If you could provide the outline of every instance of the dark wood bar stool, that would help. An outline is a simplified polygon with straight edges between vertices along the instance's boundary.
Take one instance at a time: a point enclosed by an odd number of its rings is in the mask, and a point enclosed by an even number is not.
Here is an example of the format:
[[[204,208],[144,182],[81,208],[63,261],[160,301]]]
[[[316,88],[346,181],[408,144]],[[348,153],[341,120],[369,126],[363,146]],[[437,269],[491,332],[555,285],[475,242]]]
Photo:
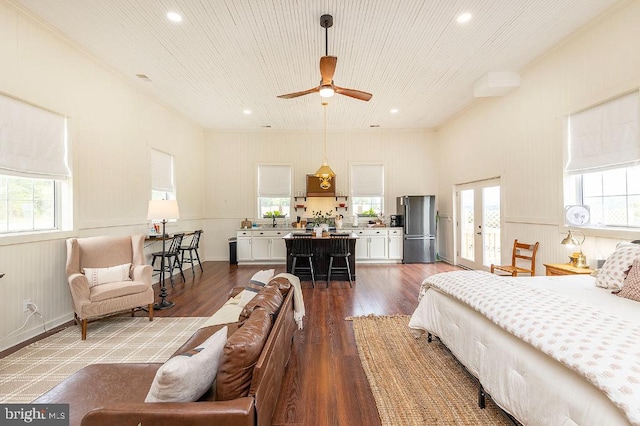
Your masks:
[[[327,279],[326,283],[327,289],[331,278],[331,274],[333,269],[342,271],[347,270],[350,286],[352,288],[352,283],[351,272],[348,258],[351,254],[349,248],[349,234],[335,234],[330,236],[329,251],[329,265],[327,273]],[[334,266],[334,258],[343,258],[346,266]]]
[[[196,230],[194,233],[189,245],[183,246],[180,247],[181,256],[180,260],[181,266],[186,261],[190,262],[193,274],[195,275],[194,262],[194,253],[195,257],[200,267],[202,273],[203,272],[203,268],[200,260],[198,250],[200,237],[203,231],[201,230]],[[185,259],[185,254],[188,254],[188,258]]]
[[[307,258],[309,265],[308,269],[311,275],[313,289],[315,286],[315,280],[313,264],[312,236],[309,234],[293,234],[292,244],[291,248],[292,266],[291,272],[294,276],[296,273],[296,264],[298,258]],[[308,270],[305,266],[304,270]]]
[[[178,233],[173,235],[169,249],[164,252],[165,259],[164,262],[165,271],[169,274],[172,288],[174,286],[173,275],[172,273],[175,268],[179,268],[183,281],[185,281],[185,277],[180,260],[180,248],[184,237],[184,233]],[[154,272],[160,272],[160,269],[155,269],[155,262],[157,258],[162,258],[163,252],[153,252],[152,265],[154,268]]]

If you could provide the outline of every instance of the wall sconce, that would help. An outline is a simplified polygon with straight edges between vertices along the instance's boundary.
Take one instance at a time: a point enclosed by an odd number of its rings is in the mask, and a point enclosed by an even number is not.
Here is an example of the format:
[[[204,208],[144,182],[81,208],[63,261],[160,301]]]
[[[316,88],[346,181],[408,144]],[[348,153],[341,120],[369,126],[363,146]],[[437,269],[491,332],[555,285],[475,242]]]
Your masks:
[[[573,231],[573,232],[581,234],[581,238],[574,236],[571,230],[569,230],[567,235],[561,242],[561,244],[571,247],[578,246],[580,251],[579,253],[575,253],[571,256],[573,263],[576,268],[588,268],[586,257],[582,251],[582,246],[587,236],[581,231]]]

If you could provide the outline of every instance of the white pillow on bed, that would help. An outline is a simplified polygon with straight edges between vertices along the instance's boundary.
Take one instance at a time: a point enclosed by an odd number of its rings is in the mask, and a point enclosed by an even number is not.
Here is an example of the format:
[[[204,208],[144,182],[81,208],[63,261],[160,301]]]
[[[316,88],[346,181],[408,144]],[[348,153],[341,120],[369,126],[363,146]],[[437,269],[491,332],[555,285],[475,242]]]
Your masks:
[[[631,245],[623,245],[616,249],[613,254],[609,256],[599,272],[595,282],[596,286],[609,289],[618,290],[623,287],[625,276],[625,272],[629,270],[632,265],[634,260],[640,258],[640,244],[633,244]]]

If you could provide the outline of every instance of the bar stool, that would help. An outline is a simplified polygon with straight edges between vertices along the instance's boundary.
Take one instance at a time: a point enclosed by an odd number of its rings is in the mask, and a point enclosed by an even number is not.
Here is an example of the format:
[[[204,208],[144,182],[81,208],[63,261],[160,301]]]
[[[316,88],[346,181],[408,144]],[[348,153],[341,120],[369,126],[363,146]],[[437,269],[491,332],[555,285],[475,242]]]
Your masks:
[[[174,287],[173,275],[173,271],[176,267],[179,268],[183,281],[186,281],[184,275],[179,257],[181,244],[184,237],[184,233],[178,233],[173,235],[169,249],[164,252],[156,252],[152,253],[152,267],[154,267],[154,272],[160,272],[162,269],[155,269],[155,262],[157,258],[165,257],[164,264],[165,272],[168,272],[170,277],[171,286]]]
[[[326,283],[327,289],[331,278],[331,274],[333,269],[342,271],[347,270],[350,286],[352,289],[352,281],[349,261],[349,257],[351,254],[349,250],[349,234],[335,234],[330,236],[329,249],[328,256],[329,254],[329,264]],[[345,262],[345,266],[342,267],[334,266],[334,258],[343,258]]]
[[[185,260],[190,262],[193,274],[195,275],[194,262],[194,252],[195,254],[195,258],[199,265],[202,272],[203,272],[203,268],[200,261],[198,252],[199,244],[199,240],[203,230],[196,230],[194,233],[189,245],[180,247],[180,251],[181,255],[180,261],[181,265],[184,264]],[[189,258],[185,259],[185,256],[186,252]]]
[[[292,234],[291,248],[292,264],[291,274],[295,275],[297,259],[300,258],[307,258],[310,266],[302,269],[309,270],[312,278],[312,287],[315,288],[315,279],[313,265],[312,235],[308,234]]]

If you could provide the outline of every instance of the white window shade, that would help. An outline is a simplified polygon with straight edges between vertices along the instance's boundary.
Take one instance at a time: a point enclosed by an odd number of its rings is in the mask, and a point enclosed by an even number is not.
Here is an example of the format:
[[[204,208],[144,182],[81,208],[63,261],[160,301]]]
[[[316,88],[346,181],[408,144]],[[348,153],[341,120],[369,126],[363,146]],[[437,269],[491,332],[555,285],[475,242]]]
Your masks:
[[[351,194],[354,196],[382,196],[384,193],[384,166],[379,164],[377,165],[351,165]]]
[[[12,98],[0,95],[0,170],[8,174],[26,175],[33,177],[45,177],[53,179],[64,179],[70,174],[66,162],[66,121],[65,117],[17,100]]]
[[[291,166],[287,165],[258,165],[258,197],[290,197],[291,193]]]
[[[153,149],[151,151],[151,156],[152,190],[164,192],[174,192],[173,169],[173,156],[169,154]]]
[[[566,168],[567,172],[580,172],[588,170],[594,170],[627,164],[640,160],[640,134],[638,129],[639,113],[639,92],[633,92],[584,111],[571,115],[569,121],[569,160]]]

